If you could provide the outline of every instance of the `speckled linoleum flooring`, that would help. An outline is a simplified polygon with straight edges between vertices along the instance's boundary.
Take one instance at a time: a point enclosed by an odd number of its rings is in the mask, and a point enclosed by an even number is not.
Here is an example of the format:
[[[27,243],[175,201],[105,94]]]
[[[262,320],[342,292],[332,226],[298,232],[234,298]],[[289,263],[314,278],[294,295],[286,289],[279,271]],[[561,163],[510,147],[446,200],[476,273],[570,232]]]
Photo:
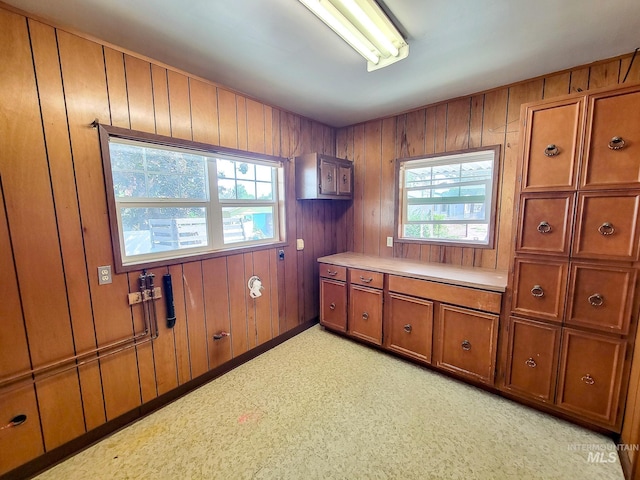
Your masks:
[[[38,476],[38,480],[63,479],[353,479],[624,479],[618,459],[609,463],[609,452],[616,450],[612,441],[605,437],[335,335],[316,326],[113,435]],[[595,462],[589,451],[604,451]]]

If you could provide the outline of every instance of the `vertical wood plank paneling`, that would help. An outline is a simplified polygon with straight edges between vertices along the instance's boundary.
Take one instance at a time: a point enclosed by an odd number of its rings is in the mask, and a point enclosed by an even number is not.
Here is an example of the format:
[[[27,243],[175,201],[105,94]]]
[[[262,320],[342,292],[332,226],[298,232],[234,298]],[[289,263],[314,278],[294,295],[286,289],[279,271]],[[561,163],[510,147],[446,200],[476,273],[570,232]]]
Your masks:
[[[381,164],[380,187],[380,227],[379,252],[382,257],[389,257],[393,256],[393,248],[387,246],[387,237],[393,237],[394,233],[394,219],[395,197],[397,194],[397,185],[395,185],[395,170],[396,148],[395,138],[396,126],[396,118],[387,118],[382,120],[381,133]]]
[[[111,124],[123,128],[130,128],[130,123],[124,65],[124,55],[120,52],[108,47],[104,47],[104,54],[105,68],[107,79],[107,85],[111,118]]]
[[[155,124],[153,90],[151,74],[151,65],[147,62],[139,59],[130,55],[124,55],[129,114],[131,129],[152,133],[155,133]]]
[[[174,265],[168,268],[168,273],[171,275],[174,305],[176,319],[174,329],[175,347],[178,384],[182,385],[191,379],[191,365],[189,353],[189,341],[185,299],[183,277],[183,265]]]
[[[364,126],[364,159],[365,167],[364,188],[362,204],[363,208],[363,252],[367,254],[379,255],[380,251],[381,178],[381,165],[382,159],[381,154],[382,140],[381,135],[382,123],[379,119],[375,121],[367,122]]]
[[[246,323],[247,339],[247,350],[255,348],[257,341],[256,308],[256,299],[252,299],[249,294],[248,285],[248,279],[254,276],[253,261],[253,253],[249,252],[242,255],[244,266],[244,271],[240,273],[243,275],[244,285],[243,291],[244,295],[244,300],[246,311],[244,322]]]
[[[4,113],[0,117],[0,168],[5,206],[21,297],[22,306],[32,362],[35,366],[67,356],[74,348],[57,225],[40,109],[28,29],[25,18],[5,11],[0,11],[0,56],[4,64],[0,72],[0,104]],[[46,383],[38,382],[36,387],[38,398],[43,404],[39,409],[46,450],[52,449],[85,431],[78,375],[73,371],[65,375],[53,377]],[[56,389],[67,391],[67,398],[61,403]],[[42,271],[47,272],[45,295],[42,289]],[[51,415],[56,406],[58,410],[57,415]]]
[[[435,153],[436,143],[436,107],[430,107],[425,110],[425,147],[424,154],[430,154]]]
[[[37,77],[48,80],[38,82],[38,91],[52,186],[56,208],[56,216],[65,276],[65,280],[71,318],[74,343],[77,352],[83,352],[96,348],[95,337],[89,290],[86,277],[87,267],[84,254],[77,254],[84,251],[76,188],[74,168],[70,147],[59,60],[54,29],[39,22],[30,20],[29,25],[33,57]],[[104,402],[99,367],[97,363],[91,363],[79,368],[82,399],[86,428],[91,429],[105,422]],[[12,291],[2,288],[0,291]],[[3,267],[0,271],[7,272]]]
[[[155,117],[156,133],[160,135],[171,136],[171,121],[169,109],[169,99],[167,73],[167,69],[152,64],[151,68],[154,104]]]
[[[569,94],[571,85],[571,72],[565,72],[560,74],[549,76],[544,79],[544,90],[543,97],[546,99]]]
[[[476,148],[481,146],[482,142],[483,119],[484,101],[484,95],[476,95],[471,98],[471,110],[469,126],[469,148]]]
[[[154,316],[155,314],[158,330],[158,337],[153,341],[154,357],[158,395],[162,395],[178,386],[178,378],[175,347],[174,330],[167,327],[167,316],[166,303],[164,299],[153,300],[152,309]],[[162,286],[162,274],[166,272],[166,269],[160,269],[156,274],[155,285]]]
[[[471,112],[471,98],[467,97],[454,101],[448,103],[447,116],[446,147],[446,151],[452,151],[465,149],[469,147]]]
[[[215,145],[219,145],[219,126],[218,121],[217,90],[215,86],[196,79],[189,79],[193,140],[199,142]]]
[[[366,164],[364,154],[364,124],[354,126],[353,148],[354,174],[354,190],[353,209],[354,213],[353,224],[353,251],[360,253],[364,253],[364,193],[365,186]]]
[[[273,118],[274,114],[274,110],[271,106],[265,105],[263,106],[264,122],[265,126],[264,131],[265,153],[271,155],[278,156],[279,152],[274,145],[274,120]]]
[[[238,120],[236,100],[236,95],[222,88],[218,88],[218,101],[219,123],[219,129],[220,145],[232,148],[238,148]]]
[[[269,256],[269,271],[270,275],[269,282],[270,287],[269,291],[271,312],[270,317],[270,330],[272,338],[278,336],[280,333],[280,299],[281,297],[280,292],[281,284],[279,272],[279,269],[282,262],[278,258],[278,250],[272,250]]]
[[[87,127],[93,118],[108,119],[109,114],[102,48],[98,45],[70,34],[59,31],[58,36],[59,48],[69,125],[69,131],[74,158],[81,158],[83,162],[76,162],[76,177],[89,275],[88,274],[98,344],[103,344],[115,340],[130,337],[132,333],[131,314],[125,300],[128,289],[127,275],[114,275],[112,284],[99,286],[95,272],[98,266],[111,264],[112,255],[100,152],[96,130]],[[139,382],[135,352],[130,350],[100,361],[107,418],[111,419],[140,405]]]
[[[589,67],[584,67],[584,68],[573,70],[571,72],[570,93],[576,93],[580,92],[585,91],[589,88]]]
[[[611,86],[617,84],[619,80],[620,64],[620,60],[615,60],[613,61],[590,66],[589,83],[589,90]]]
[[[248,148],[247,115],[246,98],[240,95],[236,95],[237,126],[238,149],[246,151]]]
[[[635,57],[634,59],[632,54],[621,59],[619,81],[619,83],[625,83],[640,82],[640,51]],[[631,62],[633,58],[633,64]]]
[[[202,262],[202,267],[204,302],[206,319],[207,339],[209,359],[209,369],[212,369],[230,360],[235,354],[232,350],[232,341],[234,333],[231,326],[229,298],[227,258],[221,257]],[[214,340],[213,336],[222,332],[231,333],[231,336],[224,337],[219,340]]]
[[[13,428],[6,431],[0,436],[0,449],[3,453],[0,465],[0,476],[5,473],[43,454],[44,450],[38,415],[38,407],[33,386],[29,386],[0,395],[0,410],[4,418],[10,419],[17,415],[22,414],[27,415],[27,421],[18,428]]]
[[[229,297],[231,328],[231,339],[234,358],[248,350],[248,334],[247,311],[246,299],[247,281],[245,277],[244,258],[242,254],[227,256],[227,269],[229,292]]]
[[[252,274],[258,276],[261,280],[263,284],[262,296],[255,299],[250,299],[249,302],[253,302],[255,305],[254,315],[255,313],[256,345],[260,345],[265,342],[273,338],[272,325],[272,301],[274,293],[277,301],[277,277],[275,277],[275,282],[270,270],[270,258],[274,257],[272,249],[253,252],[253,263]]]
[[[204,293],[204,281],[203,262],[191,262],[183,265],[182,281],[184,290],[184,298],[188,333],[189,353],[191,368],[191,377],[195,378],[207,372],[210,367],[209,362],[210,355],[208,341],[212,339],[213,331],[209,329],[217,325],[212,318],[205,314],[205,307],[207,303]],[[219,275],[221,279],[226,280],[226,266],[224,262],[218,261],[220,271],[209,272],[213,275]],[[228,321],[223,323],[219,330],[229,331]],[[226,282],[223,281],[224,289],[223,293],[226,298]],[[215,307],[210,311],[213,318]]]
[[[253,100],[249,99],[246,101],[247,123],[247,149],[252,152],[261,153],[266,153],[265,144],[266,131],[265,126],[265,115],[263,105]]]
[[[167,74],[169,99],[169,107],[171,122],[171,136],[188,140],[192,140],[191,117],[189,93],[189,79],[185,75],[169,70]]]

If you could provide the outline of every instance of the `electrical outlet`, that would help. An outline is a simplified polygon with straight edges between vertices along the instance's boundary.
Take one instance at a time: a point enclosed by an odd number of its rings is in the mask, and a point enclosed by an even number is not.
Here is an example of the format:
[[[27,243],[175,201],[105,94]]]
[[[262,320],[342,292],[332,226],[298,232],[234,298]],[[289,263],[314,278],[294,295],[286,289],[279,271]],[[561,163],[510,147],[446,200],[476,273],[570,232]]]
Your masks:
[[[107,265],[105,266],[99,266],[98,269],[98,275],[99,285],[110,284],[112,283],[111,265]]]
[[[296,242],[296,249],[299,251],[304,250],[304,240],[302,239],[297,239]]]
[[[387,237],[387,241],[386,243],[387,247],[393,247],[393,237]]]

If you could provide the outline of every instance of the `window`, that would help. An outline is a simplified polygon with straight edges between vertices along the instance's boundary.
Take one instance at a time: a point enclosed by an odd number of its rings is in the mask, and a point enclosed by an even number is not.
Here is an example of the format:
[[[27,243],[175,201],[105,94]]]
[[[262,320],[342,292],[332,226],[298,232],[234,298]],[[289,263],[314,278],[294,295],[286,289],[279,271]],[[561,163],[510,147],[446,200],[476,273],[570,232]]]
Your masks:
[[[103,161],[108,192],[109,209],[116,266],[125,271],[145,265],[176,263],[176,259],[213,253],[241,247],[255,247],[284,241],[284,210],[283,205],[284,163],[282,159],[152,135],[112,127],[100,126]]]
[[[399,207],[397,215],[397,242],[425,242],[447,245],[453,244],[486,248],[493,248],[495,209],[500,146],[482,148],[418,158],[402,159],[397,160],[397,184],[399,188]]]

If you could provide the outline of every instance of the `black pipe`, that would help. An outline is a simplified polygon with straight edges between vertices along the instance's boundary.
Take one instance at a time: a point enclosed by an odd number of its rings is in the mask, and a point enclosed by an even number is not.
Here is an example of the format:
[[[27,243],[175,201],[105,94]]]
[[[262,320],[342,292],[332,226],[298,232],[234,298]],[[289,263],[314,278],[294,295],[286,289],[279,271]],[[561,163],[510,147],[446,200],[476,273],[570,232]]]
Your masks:
[[[172,329],[175,325],[176,319],[174,301],[172,287],[172,282],[171,275],[167,273],[163,275],[163,279],[164,293],[166,301],[167,311],[167,327]]]

